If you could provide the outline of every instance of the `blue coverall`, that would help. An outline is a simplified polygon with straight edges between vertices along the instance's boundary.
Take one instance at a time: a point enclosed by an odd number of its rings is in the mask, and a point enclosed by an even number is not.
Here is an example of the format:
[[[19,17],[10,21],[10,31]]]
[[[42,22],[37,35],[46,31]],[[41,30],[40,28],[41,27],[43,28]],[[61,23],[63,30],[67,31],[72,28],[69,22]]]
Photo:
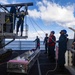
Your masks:
[[[10,32],[13,32],[13,29],[15,29],[15,25],[16,15],[16,7],[14,6],[12,6],[10,10],[10,18],[9,16],[11,24]],[[13,15],[14,13],[14,17]],[[14,20],[14,24],[13,22]]]
[[[67,49],[67,37],[63,34],[61,34],[59,38],[58,44],[59,46],[58,59],[58,65],[60,68],[64,68],[65,60],[65,53]]]
[[[48,38],[47,35],[44,39],[45,47],[45,53],[47,53],[48,45]]]
[[[40,39],[38,37],[34,40],[36,43],[36,49],[40,49]]]
[[[24,18],[24,16],[26,15],[22,14],[18,16],[19,19],[17,23],[17,34],[19,30],[19,28],[21,25],[21,35],[22,37],[23,30]]]

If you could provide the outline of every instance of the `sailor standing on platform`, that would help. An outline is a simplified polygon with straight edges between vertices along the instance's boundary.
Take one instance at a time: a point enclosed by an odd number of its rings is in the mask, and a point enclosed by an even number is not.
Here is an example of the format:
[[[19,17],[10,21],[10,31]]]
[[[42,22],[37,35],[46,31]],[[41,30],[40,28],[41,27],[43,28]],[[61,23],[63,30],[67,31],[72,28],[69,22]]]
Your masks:
[[[13,33],[13,29],[15,29],[15,25],[16,17],[16,11],[17,7],[13,6],[11,6],[10,11],[10,21],[11,25],[10,32]]]
[[[20,15],[18,16],[19,20],[17,22],[17,35],[18,33],[20,25],[21,27],[21,35],[22,37],[23,30],[24,18],[25,15],[24,10],[22,10]]]

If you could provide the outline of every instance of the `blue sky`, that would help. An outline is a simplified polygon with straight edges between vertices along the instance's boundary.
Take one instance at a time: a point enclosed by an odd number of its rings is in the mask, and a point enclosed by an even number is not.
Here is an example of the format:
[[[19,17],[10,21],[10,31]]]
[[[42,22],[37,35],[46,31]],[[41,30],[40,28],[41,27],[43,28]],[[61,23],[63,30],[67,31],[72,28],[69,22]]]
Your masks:
[[[50,31],[54,30],[55,31],[55,35],[57,39],[58,39],[60,35],[59,33],[62,29],[66,29],[67,30],[68,38],[73,38],[74,36],[73,34],[75,33],[67,27],[71,27],[75,28],[75,0],[0,0],[1,5],[2,4],[6,4],[11,3],[9,4],[14,3],[21,3],[25,2],[23,3],[33,2],[33,6],[29,6],[28,9],[29,7],[28,11],[29,15],[27,16],[28,32],[28,39],[32,39],[32,40],[36,38],[37,34],[39,36],[42,41],[45,36],[45,32],[46,33],[50,34]]]

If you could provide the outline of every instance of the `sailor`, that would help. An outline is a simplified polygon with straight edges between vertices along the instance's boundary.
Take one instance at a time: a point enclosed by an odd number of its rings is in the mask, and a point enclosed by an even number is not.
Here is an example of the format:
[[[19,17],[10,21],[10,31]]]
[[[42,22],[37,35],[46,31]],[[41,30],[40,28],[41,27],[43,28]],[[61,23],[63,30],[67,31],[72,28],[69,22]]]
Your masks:
[[[73,60],[72,61],[74,67],[75,65],[75,53],[72,53],[72,56]],[[74,49],[75,51],[75,37],[72,43],[72,49]]]
[[[19,20],[17,22],[17,35],[18,33],[20,25],[21,27],[21,35],[22,37],[23,30],[24,18],[25,14],[23,9],[21,12],[21,15],[18,16]]]
[[[48,58],[53,62],[55,62],[55,51],[54,48],[55,50],[56,38],[54,34],[56,33],[53,31],[52,30],[48,39]]]
[[[67,49],[67,39],[66,35],[67,31],[65,30],[61,30],[59,39],[58,44],[59,48],[58,53],[58,69],[61,71],[63,71],[65,67],[64,68],[65,60],[65,53]]]
[[[13,29],[15,29],[15,25],[16,17],[16,8],[18,7],[12,6],[11,5],[10,12],[10,21],[11,25],[10,32],[13,33]]]
[[[45,54],[47,54],[48,49],[47,51],[48,47],[48,34],[46,32],[43,44],[45,44]]]
[[[40,49],[40,38],[39,40],[38,36],[35,37],[37,38],[33,41],[36,42],[36,49]]]

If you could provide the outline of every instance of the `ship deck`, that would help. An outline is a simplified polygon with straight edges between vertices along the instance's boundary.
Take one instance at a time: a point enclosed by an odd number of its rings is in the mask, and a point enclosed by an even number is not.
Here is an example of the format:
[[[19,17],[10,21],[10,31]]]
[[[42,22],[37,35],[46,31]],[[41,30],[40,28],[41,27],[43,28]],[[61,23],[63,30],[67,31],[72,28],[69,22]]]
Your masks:
[[[38,58],[38,62],[36,61],[29,71],[27,75],[28,75],[47,75],[46,74],[48,70],[49,72],[49,70],[51,71],[47,74],[48,75],[72,75],[65,67],[65,70],[61,72],[56,71],[52,71],[50,70],[53,70],[55,68],[56,64],[55,62],[53,63],[48,59],[46,53],[45,55],[43,50],[42,49]],[[5,63],[1,65],[0,66],[0,75],[24,75],[26,74],[18,73],[7,73],[7,69],[6,65],[8,64]],[[11,59],[15,58],[19,53],[19,55],[25,52],[25,50],[16,50],[16,53],[13,53],[11,57],[9,58]],[[39,61],[39,65],[38,67],[38,63]],[[6,61],[7,61],[7,60],[6,59]]]

